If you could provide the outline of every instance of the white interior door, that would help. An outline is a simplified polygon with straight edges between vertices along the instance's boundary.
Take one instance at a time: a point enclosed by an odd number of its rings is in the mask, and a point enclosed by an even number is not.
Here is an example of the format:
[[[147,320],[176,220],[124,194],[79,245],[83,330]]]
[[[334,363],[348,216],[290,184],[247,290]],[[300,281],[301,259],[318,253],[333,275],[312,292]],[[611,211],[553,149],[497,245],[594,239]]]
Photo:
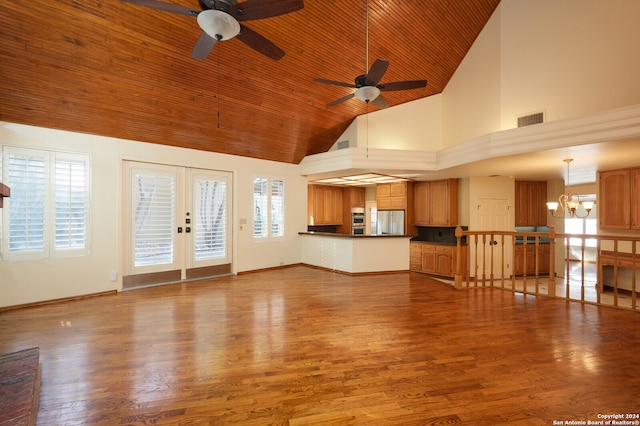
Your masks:
[[[124,169],[127,195],[125,205],[126,263],[122,286],[126,288],[229,273],[231,269],[230,206],[231,192],[230,173],[224,172],[145,163],[126,162]]]
[[[488,231],[492,230],[501,231],[510,231],[510,226],[509,203],[507,199],[480,198],[477,203],[478,231]],[[484,243],[480,238],[478,242],[478,263],[479,267],[478,272],[479,277],[484,274],[488,279],[491,274],[496,278],[500,278],[502,274],[503,263],[502,259],[503,253],[503,245],[501,236],[497,236],[492,240],[487,239]],[[510,276],[510,270],[512,254],[511,253],[512,249],[510,244],[505,239],[504,256],[506,261],[504,274],[506,278]],[[472,275],[474,274],[474,268],[471,269]],[[475,245],[472,240],[469,244]]]

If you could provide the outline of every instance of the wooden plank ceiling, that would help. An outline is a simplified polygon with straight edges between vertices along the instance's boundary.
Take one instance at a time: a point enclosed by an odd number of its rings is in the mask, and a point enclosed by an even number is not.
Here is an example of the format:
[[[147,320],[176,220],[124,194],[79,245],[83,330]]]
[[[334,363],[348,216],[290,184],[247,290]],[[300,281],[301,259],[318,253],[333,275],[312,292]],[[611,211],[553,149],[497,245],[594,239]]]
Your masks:
[[[304,9],[286,15],[245,23],[287,52],[279,62],[267,58],[235,39],[219,42],[205,60],[191,59],[191,51],[201,31],[195,18],[150,9],[114,0],[1,0],[0,5],[0,120],[4,121],[298,164],[305,155],[327,151],[356,116],[376,109],[354,98],[332,108],[325,105],[354,91],[350,88],[314,83],[314,77],[350,83],[378,58],[391,62],[381,82],[427,79],[427,88],[384,93],[391,106],[440,93],[497,6],[500,0],[369,0],[369,64],[366,63],[366,0],[305,0]],[[177,4],[200,10],[196,0],[171,0]]]

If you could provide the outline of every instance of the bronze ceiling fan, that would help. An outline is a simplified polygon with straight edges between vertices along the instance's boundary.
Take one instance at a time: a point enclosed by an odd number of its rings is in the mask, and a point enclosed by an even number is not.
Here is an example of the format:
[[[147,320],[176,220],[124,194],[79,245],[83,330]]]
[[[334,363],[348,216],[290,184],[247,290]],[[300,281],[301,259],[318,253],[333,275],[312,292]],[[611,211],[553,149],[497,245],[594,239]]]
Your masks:
[[[220,41],[236,38],[254,50],[274,60],[279,60],[284,56],[285,52],[269,40],[240,22],[258,20],[283,15],[302,9],[304,5],[303,0],[248,0],[239,3],[235,0],[198,0],[201,11],[184,6],[155,0],[120,0],[124,2],[166,12],[188,16],[196,17],[199,25],[203,30],[193,49],[192,57],[196,59],[206,58],[216,43]]]
[[[427,80],[408,80],[381,84],[380,81],[384,75],[390,63],[382,59],[376,59],[367,72],[356,77],[353,84],[319,78],[313,79],[317,82],[356,89],[354,93],[347,95],[328,104],[327,106],[334,106],[355,97],[360,100],[368,104],[370,102],[382,109],[388,107],[388,102],[379,92],[405,90],[427,87]],[[369,9],[367,0],[366,3],[366,66],[368,66],[368,21]]]

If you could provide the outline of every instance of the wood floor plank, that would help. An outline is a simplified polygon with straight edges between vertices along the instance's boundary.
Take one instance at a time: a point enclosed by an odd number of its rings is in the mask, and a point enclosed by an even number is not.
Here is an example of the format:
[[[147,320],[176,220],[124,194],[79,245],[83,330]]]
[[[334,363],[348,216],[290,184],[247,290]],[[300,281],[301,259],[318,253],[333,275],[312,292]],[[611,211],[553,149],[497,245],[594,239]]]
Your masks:
[[[555,420],[596,420],[599,413],[639,413],[640,375],[640,318],[639,313],[493,289],[458,290],[421,274],[406,273],[366,276],[349,276],[302,266],[128,291],[123,293],[2,312],[0,316],[0,354],[39,346],[42,369],[38,424],[141,424],[342,425],[504,424],[549,425]]]

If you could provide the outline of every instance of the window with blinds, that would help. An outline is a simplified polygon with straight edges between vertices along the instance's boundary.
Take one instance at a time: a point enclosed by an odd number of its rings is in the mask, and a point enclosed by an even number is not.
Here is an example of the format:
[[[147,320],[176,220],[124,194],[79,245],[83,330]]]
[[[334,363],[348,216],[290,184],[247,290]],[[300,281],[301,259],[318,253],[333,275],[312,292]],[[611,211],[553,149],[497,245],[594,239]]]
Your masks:
[[[10,147],[3,147],[3,156],[2,179],[11,189],[11,196],[4,209],[3,233],[6,238],[2,243],[3,255],[7,260],[17,260],[82,255],[88,253],[89,181],[90,164],[88,155],[62,153]]]
[[[86,239],[86,172],[86,163],[79,161],[61,159],[55,161],[55,247],[59,250],[63,250],[84,248]]]
[[[284,218],[284,180],[280,179],[272,179],[261,177],[253,179],[253,197],[254,203],[253,232],[254,238],[280,237],[284,236],[285,223]]]
[[[284,180],[271,180],[271,197],[270,201],[271,209],[271,236],[284,236]]]

